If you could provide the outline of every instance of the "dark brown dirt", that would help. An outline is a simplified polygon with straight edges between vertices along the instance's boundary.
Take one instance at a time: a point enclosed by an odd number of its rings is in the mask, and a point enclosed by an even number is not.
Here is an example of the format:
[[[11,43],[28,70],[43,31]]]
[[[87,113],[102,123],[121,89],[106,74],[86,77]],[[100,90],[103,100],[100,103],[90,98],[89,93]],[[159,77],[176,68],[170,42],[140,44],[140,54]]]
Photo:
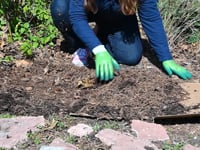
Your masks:
[[[174,76],[171,78],[164,73],[151,50],[146,46],[143,59],[138,66],[127,66],[121,65],[121,72],[116,74],[115,78],[111,81],[107,83],[99,83],[95,78],[95,70],[89,66],[80,68],[74,66],[71,62],[71,56],[66,52],[60,51],[59,45],[52,48],[46,47],[45,48],[36,50],[33,57],[29,66],[25,67],[18,67],[13,63],[7,64],[1,62],[0,67],[0,113],[9,113],[15,115],[43,115],[48,118],[50,116],[54,114],[59,115],[63,114],[77,116],[86,118],[130,121],[132,119],[137,119],[146,120],[152,122],[155,116],[173,114],[183,114],[187,112],[189,108],[185,108],[179,103],[187,93],[178,84],[182,82],[200,82],[200,76],[199,72],[200,68],[200,50],[193,46],[193,50],[188,49],[185,50],[179,49],[173,51],[173,54],[178,63],[188,68],[193,74],[193,79],[189,81],[184,81]],[[0,52],[6,54],[6,55],[11,54],[18,60],[24,59],[19,52],[14,44],[5,46]]]

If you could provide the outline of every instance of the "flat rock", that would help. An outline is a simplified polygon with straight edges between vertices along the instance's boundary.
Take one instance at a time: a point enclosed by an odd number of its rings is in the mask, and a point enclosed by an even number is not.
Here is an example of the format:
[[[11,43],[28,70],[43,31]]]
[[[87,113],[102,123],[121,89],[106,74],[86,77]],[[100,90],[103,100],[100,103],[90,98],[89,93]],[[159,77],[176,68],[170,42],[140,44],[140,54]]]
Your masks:
[[[39,149],[42,150],[77,150],[79,149],[75,146],[69,143],[65,143],[62,139],[58,138],[54,139],[52,143],[48,146],[43,146]]]
[[[4,118],[0,119],[0,147],[7,148],[9,149],[13,147],[20,142],[21,142],[27,139],[27,132],[30,131],[37,131],[37,127],[40,126],[44,126],[45,124],[45,120],[43,116],[36,117],[30,116],[28,117],[24,117],[8,118]]]
[[[81,137],[86,136],[92,133],[93,131],[92,127],[89,126],[85,124],[78,124],[75,126],[73,126],[68,129],[68,133],[75,136]]]
[[[163,141],[168,140],[170,139],[165,128],[161,125],[153,123],[150,123],[138,120],[132,120],[131,126],[132,130],[136,132],[138,138],[140,139],[154,141]]]
[[[150,148],[155,150],[159,150],[158,149],[154,144],[153,145],[150,141],[138,139],[133,136],[110,129],[102,129],[98,134],[94,135],[101,140],[106,145],[111,147],[111,150],[142,150],[146,150],[146,148]]]
[[[200,148],[195,147],[189,144],[188,144],[186,145],[185,145],[183,150],[200,150]]]

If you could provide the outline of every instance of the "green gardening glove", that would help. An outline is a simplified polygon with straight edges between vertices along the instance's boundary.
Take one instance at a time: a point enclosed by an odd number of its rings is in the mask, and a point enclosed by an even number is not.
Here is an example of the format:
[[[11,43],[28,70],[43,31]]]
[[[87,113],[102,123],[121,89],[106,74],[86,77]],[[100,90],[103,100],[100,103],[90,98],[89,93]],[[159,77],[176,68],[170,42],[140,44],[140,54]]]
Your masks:
[[[177,75],[181,78],[185,80],[188,79],[190,79],[192,76],[192,74],[185,68],[179,65],[173,60],[165,60],[167,61],[163,61],[162,64],[165,70],[168,74],[170,76],[172,76],[173,73]]]
[[[119,70],[120,68],[120,66],[119,65],[107,51],[102,51],[104,52],[100,52],[95,55],[96,72],[96,77],[100,79],[100,81],[107,81],[113,79],[114,75],[114,70]]]

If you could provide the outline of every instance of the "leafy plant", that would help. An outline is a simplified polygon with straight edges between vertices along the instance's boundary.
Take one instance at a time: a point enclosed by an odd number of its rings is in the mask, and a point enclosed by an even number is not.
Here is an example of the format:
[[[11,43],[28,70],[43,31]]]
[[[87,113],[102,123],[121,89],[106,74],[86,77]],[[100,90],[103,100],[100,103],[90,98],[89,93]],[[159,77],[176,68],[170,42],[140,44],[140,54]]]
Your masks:
[[[32,141],[33,141],[34,144],[38,145],[42,142],[41,141],[37,134],[30,131],[30,132],[27,133],[27,137]]]
[[[100,123],[96,122],[93,126],[94,133],[95,132],[97,132],[104,128],[115,129],[113,130],[118,129],[120,128],[120,124],[118,122],[114,121],[106,121],[102,123]]]
[[[8,63],[13,61],[14,60],[13,56],[4,56],[6,57],[0,58],[0,63],[3,62],[4,62]]]
[[[46,45],[48,45],[52,46],[53,44],[52,39],[55,38],[58,32],[53,24],[52,19],[50,15],[50,11],[49,7],[50,5],[50,1],[38,0],[22,0],[18,1],[14,0],[8,0],[6,1],[1,1],[0,4],[0,13],[1,17],[0,28],[3,26],[7,25],[9,29],[9,36],[10,36],[12,40],[17,41],[21,44],[20,49],[26,57],[27,56],[32,56],[33,52],[36,48],[40,48]]]
[[[72,135],[68,135],[66,138],[66,142],[73,144],[77,141],[77,138],[76,137]]]
[[[163,150],[182,150],[184,146],[184,144],[183,143],[179,143],[175,144],[165,143],[163,147]]]
[[[103,126],[104,126],[104,128],[117,129],[119,129],[119,124],[117,122],[113,121],[106,121]]]
[[[15,116],[8,113],[4,114],[0,114],[0,118],[11,118],[15,117]]]

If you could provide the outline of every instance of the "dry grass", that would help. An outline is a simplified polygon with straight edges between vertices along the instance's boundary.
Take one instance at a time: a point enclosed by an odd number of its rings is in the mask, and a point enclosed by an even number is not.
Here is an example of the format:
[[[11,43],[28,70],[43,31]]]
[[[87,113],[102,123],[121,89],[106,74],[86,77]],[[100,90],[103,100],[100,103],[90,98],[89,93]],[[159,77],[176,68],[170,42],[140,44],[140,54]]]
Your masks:
[[[196,42],[200,40],[200,0],[160,0],[159,2],[159,6],[163,20],[164,25],[169,39],[169,43],[172,48],[177,42],[182,42],[186,40],[191,43]]]

